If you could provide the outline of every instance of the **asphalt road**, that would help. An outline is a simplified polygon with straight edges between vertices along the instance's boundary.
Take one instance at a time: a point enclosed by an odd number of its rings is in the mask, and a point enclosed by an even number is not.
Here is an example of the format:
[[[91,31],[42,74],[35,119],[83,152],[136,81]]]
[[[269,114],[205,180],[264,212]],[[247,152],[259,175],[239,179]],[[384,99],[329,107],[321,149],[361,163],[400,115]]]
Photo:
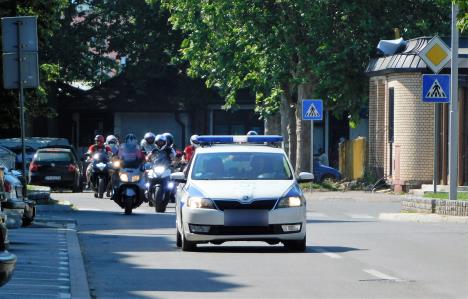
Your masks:
[[[259,242],[243,242],[201,246],[199,252],[181,252],[175,245],[175,218],[173,206],[164,214],[155,214],[153,209],[145,205],[135,210],[133,215],[126,216],[118,206],[108,199],[95,199],[91,193],[78,194],[66,193],[53,194],[55,199],[71,201],[78,210],[70,215],[77,220],[81,246],[85,261],[92,296],[96,298],[468,298],[468,226],[464,224],[447,224],[395,222],[385,222],[378,219],[378,213],[399,211],[399,204],[397,196],[374,195],[358,192],[342,193],[314,193],[308,196],[307,252],[303,253],[292,253],[285,251],[281,245],[272,246]]]

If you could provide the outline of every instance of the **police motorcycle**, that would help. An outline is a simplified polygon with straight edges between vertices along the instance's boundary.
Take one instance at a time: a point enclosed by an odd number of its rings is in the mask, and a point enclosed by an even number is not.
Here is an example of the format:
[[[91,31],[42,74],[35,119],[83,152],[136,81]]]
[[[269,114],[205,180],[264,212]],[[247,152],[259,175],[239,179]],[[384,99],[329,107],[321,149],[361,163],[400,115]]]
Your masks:
[[[132,214],[132,210],[140,206],[145,199],[145,184],[144,167],[136,152],[139,151],[139,147],[135,145],[135,148],[127,149],[123,145],[119,151],[119,160],[113,161],[113,167],[115,170],[114,174],[111,199],[124,209],[126,215]]]
[[[167,159],[162,157],[157,157],[159,158],[154,159],[152,163],[147,163],[147,167],[146,176],[147,177],[146,188],[145,194],[149,202],[149,206],[154,206],[156,212],[161,213],[165,212],[167,205],[169,201],[175,185],[174,181],[170,181],[171,167],[170,163]]]
[[[103,198],[104,194],[109,186],[110,180],[110,166],[109,157],[107,153],[103,152],[98,152],[93,155],[92,166],[90,181],[92,189],[96,198]]]

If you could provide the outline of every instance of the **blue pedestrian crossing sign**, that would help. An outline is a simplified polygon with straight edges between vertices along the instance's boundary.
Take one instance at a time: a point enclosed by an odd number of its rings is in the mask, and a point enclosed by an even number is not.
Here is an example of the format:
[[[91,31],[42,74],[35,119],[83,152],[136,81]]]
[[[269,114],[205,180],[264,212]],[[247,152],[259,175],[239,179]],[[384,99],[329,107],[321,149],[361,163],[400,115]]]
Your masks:
[[[422,102],[443,103],[450,103],[450,75],[430,74],[423,74],[422,77],[423,84],[422,85]]]
[[[302,101],[302,119],[305,120],[322,120],[323,118],[323,101],[320,99],[306,99]]]

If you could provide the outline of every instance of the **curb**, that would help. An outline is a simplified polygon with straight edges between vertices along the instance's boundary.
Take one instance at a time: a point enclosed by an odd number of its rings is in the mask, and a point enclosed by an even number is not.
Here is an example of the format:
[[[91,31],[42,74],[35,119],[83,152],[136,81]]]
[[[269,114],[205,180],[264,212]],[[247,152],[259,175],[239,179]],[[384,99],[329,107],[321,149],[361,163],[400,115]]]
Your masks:
[[[464,216],[452,216],[435,214],[413,213],[379,213],[379,220],[396,221],[416,222],[425,223],[449,223],[468,224],[468,217]]]
[[[71,294],[71,298],[87,299],[91,299],[89,289],[87,277],[83,259],[81,252],[81,248],[79,242],[76,229],[76,225],[73,223],[69,223],[66,230],[69,259],[70,281],[71,286],[70,290]]]

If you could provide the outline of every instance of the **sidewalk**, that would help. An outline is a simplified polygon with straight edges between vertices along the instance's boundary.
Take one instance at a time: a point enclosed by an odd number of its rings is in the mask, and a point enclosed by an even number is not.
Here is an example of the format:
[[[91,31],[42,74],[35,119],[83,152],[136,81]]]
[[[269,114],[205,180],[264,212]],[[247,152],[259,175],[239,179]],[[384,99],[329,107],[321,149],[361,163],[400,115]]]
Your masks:
[[[0,299],[13,298],[17,299],[24,298],[76,298],[85,299],[90,298],[87,279],[74,222],[69,219],[60,219],[54,216],[52,212],[41,212],[42,206],[38,211],[38,215],[33,224],[29,227],[9,230],[10,245],[9,250],[17,256],[16,268],[11,281],[0,289]],[[43,208],[50,211],[67,210],[71,207],[57,207],[47,206]]]

